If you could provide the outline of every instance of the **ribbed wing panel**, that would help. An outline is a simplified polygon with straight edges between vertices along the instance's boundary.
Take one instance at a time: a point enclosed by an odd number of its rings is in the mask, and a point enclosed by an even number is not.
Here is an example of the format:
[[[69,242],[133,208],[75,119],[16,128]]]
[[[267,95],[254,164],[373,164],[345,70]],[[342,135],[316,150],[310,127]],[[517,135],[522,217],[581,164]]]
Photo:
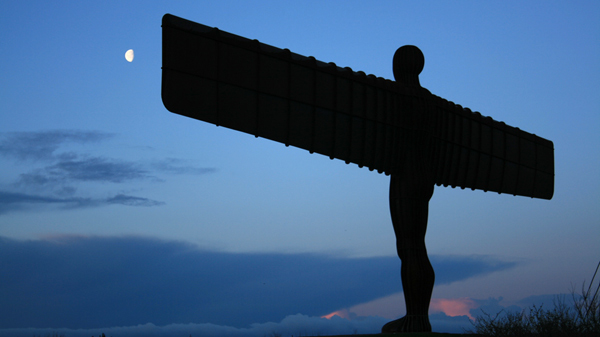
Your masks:
[[[553,142],[507,125],[435,96],[430,107],[434,112],[436,124],[434,134],[436,153],[433,157],[436,169],[436,184],[446,186],[476,189],[546,199],[552,199],[554,188],[554,153]]]
[[[304,149],[388,174],[397,164],[394,137],[402,131],[393,118],[401,108],[397,103],[397,86],[395,82],[325,63],[264,44],[166,14],[163,19],[163,62],[162,99],[167,109],[172,112]]]

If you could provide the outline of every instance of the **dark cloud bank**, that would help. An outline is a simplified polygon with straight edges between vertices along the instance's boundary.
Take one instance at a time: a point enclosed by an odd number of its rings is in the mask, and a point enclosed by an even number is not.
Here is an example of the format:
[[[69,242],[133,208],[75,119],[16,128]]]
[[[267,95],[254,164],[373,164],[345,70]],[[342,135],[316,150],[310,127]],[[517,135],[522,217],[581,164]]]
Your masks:
[[[394,257],[342,258],[317,254],[231,253],[208,251],[186,243],[136,237],[60,237],[46,240],[22,241],[0,238],[0,296],[0,329],[33,328],[104,329],[108,327],[130,327],[148,323],[152,324],[139,327],[140,331],[154,330],[215,328],[223,333],[230,329],[232,335],[265,325],[251,325],[258,322],[278,322],[293,326],[292,322],[311,320],[316,327],[333,322],[349,325],[338,320],[326,321],[318,317],[334,311],[401,291],[399,261]],[[432,262],[436,270],[436,285],[445,284],[513,267],[514,263],[478,257],[433,257]],[[378,326],[385,320],[381,318],[366,318],[352,322],[353,329],[362,324]],[[9,330],[0,330],[0,336],[8,336]],[[77,334],[70,330],[69,337]],[[289,332],[298,335],[299,330]]]

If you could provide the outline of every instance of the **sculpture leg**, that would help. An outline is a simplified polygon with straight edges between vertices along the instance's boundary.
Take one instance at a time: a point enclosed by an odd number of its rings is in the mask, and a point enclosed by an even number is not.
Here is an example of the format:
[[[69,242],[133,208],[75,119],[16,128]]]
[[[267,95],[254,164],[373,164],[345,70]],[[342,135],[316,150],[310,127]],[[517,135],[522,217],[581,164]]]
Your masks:
[[[433,193],[433,184],[420,185],[408,177],[392,176],[390,190],[390,207],[393,225],[397,242],[397,251],[402,264],[401,269],[401,276],[406,305],[407,313],[405,317],[388,323],[382,328],[382,332],[431,332],[431,327],[428,316],[428,311],[435,278],[435,274],[428,258],[425,243],[425,235],[427,226],[428,210],[429,201]]]

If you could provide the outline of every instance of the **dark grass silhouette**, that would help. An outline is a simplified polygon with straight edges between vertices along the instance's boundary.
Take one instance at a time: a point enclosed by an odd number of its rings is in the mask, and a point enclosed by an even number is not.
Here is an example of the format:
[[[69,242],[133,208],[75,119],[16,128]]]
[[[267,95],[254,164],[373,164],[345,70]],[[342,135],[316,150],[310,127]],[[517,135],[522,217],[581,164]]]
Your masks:
[[[588,286],[582,285],[581,294],[577,294],[574,288],[571,292],[573,304],[567,305],[564,297],[556,297],[553,310],[547,310],[540,306],[534,306],[521,312],[501,312],[495,315],[485,313],[472,322],[475,329],[469,332],[484,336],[506,337],[537,336],[560,337],[595,337],[600,336],[600,301],[599,297],[600,283],[594,290],[593,285],[600,266],[600,261]]]

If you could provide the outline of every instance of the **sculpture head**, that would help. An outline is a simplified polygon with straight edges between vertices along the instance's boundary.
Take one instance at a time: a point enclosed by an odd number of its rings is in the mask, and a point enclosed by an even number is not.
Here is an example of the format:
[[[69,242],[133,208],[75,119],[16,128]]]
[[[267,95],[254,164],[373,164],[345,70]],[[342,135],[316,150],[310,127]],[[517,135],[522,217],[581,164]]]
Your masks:
[[[406,45],[397,49],[393,58],[393,71],[396,81],[411,86],[415,85],[420,86],[420,84],[418,76],[424,67],[424,55],[418,47],[411,45]]]

